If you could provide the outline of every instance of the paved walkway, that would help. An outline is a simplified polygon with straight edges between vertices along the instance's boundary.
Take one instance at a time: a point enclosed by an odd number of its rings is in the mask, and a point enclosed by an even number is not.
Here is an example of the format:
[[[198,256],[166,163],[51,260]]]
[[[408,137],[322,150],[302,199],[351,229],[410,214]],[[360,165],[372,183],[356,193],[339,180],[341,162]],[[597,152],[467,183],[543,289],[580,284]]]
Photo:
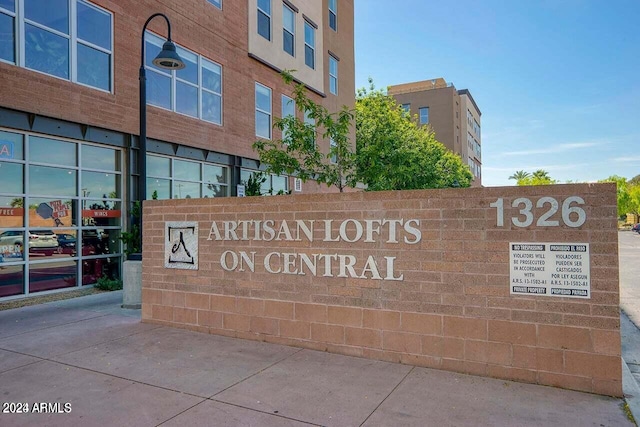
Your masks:
[[[31,413],[35,404],[50,403],[53,414],[0,414],[0,426],[32,425],[65,426],[305,426],[311,425],[346,426],[632,426],[622,409],[624,400],[547,387],[477,377],[251,341],[216,336],[140,323],[139,310],[121,310],[122,292],[113,292],[0,312],[0,402],[27,403]],[[2,409],[17,409],[4,403]]]

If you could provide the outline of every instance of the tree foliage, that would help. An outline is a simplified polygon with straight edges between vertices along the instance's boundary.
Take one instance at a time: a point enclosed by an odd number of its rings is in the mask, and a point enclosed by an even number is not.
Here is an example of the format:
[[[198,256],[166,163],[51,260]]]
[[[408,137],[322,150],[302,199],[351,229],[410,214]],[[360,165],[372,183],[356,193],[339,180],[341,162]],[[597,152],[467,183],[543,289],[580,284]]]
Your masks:
[[[526,186],[549,185],[556,184],[557,180],[552,179],[547,171],[540,169],[531,173],[523,171],[518,171],[513,175],[508,178],[511,179],[515,179],[518,186]]]
[[[357,180],[355,154],[351,147],[349,136],[354,113],[344,106],[338,113],[329,113],[326,108],[316,103],[307,96],[305,85],[295,83],[291,72],[284,70],[282,74],[283,81],[293,87],[292,93],[296,108],[300,113],[315,122],[315,126],[300,119],[296,115],[282,118],[274,118],[274,128],[281,130],[284,139],[272,140],[260,139],[253,144],[253,148],[258,152],[261,162],[267,164],[267,173],[295,175],[303,181],[311,179],[329,186],[336,186],[341,192],[347,187],[355,187]],[[316,142],[319,134],[323,138],[333,141],[328,153],[321,152]]]
[[[614,175],[598,182],[616,182],[618,215],[623,216],[629,213],[638,215],[640,212],[640,183],[636,183],[632,180],[628,181],[626,178]]]
[[[357,161],[359,177],[369,190],[392,190],[458,187],[468,187],[473,178],[468,166],[463,163],[460,157],[447,149],[444,145],[437,141],[430,127],[419,127],[402,109],[393,98],[376,89],[369,78],[370,88],[358,90],[356,101],[356,127]]]

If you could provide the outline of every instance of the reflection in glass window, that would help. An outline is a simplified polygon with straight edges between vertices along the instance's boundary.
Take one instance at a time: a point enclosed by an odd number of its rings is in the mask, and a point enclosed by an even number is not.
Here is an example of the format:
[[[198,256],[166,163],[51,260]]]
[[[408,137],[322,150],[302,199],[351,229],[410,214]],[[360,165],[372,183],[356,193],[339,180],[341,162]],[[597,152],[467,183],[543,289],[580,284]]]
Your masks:
[[[33,165],[29,165],[29,186],[28,193],[36,195],[45,195],[76,196],[77,171],[63,168],[58,168]]]
[[[200,198],[200,190],[201,184],[198,182],[194,182],[174,181],[173,199],[194,198]]]
[[[288,53],[292,56],[295,56],[295,15],[294,11],[285,4],[283,4],[283,50]]]
[[[171,198],[170,191],[171,186],[171,182],[169,179],[151,178],[147,178],[147,194],[149,198],[156,194],[158,200],[163,200]]]
[[[7,230],[0,233],[0,267],[4,267],[5,264],[13,262],[19,262],[24,260],[24,231],[12,230]],[[1,287],[0,292],[2,292]]]
[[[271,139],[271,89],[256,82],[255,87],[255,99],[256,113],[255,117],[256,135],[263,138]]]
[[[112,14],[84,0],[22,0],[23,7],[18,8],[18,3],[13,0],[0,0],[0,60],[16,63],[20,66],[104,90],[110,91],[112,83]],[[16,52],[24,52],[24,55],[16,57]]]
[[[78,71],[78,82],[107,91],[110,91],[111,73],[110,54],[101,51],[78,43],[77,51]]]
[[[338,91],[338,62],[336,58],[331,55],[329,57],[329,86],[331,94],[337,95]]]
[[[23,294],[24,292],[24,267],[21,265],[6,266],[5,264],[1,270],[0,268],[0,297],[4,297]]]
[[[149,155],[147,158],[147,175],[151,176],[160,177],[170,177],[170,158]]]
[[[203,174],[202,197],[222,197],[227,196],[227,185],[228,180],[227,175],[227,169],[220,166],[212,165],[207,165],[205,164],[203,168]]]
[[[265,38],[267,40],[271,41],[271,0],[258,0],[257,9],[257,21],[258,29],[257,27],[258,34]]]
[[[111,173],[82,171],[82,187],[83,197],[104,198],[118,198],[118,190],[120,186],[120,175]]]
[[[0,12],[0,40],[4,41],[0,45],[0,60],[9,61],[7,62],[15,63],[15,30],[14,17],[1,11]]]
[[[24,193],[23,178],[23,171],[24,167],[23,164],[17,163],[0,162],[0,181],[2,187],[1,191],[4,193]]]
[[[198,181],[200,180],[200,163],[181,160],[176,159],[173,163],[173,178],[176,179]]]
[[[22,160],[24,159],[23,144],[23,135],[9,132],[0,131],[0,153],[4,159]]]
[[[66,38],[26,23],[25,28],[25,67],[65,79],[69,79],[69,40]]]
[[[4,197],[0,197],[0,228],[22,227],[24,224],[24,197],[18,197],[6,196]]]
[[[120,151],[112,149],[89,145],[84,145],[81,147],[82,151],[82,165],[84,169],[97,169],[107,171],[120,171]]]
[[[109,51],[111,50],[111,15],[108,13],[84,1],[78,1],[77,6],[77,18],[78,38],[86,42]]]
[[[31,162],[54,164],[69,166],[77,166],[77,159],[76,150],[77,146],[75,143],[33,136],[29,140],[29,158]]]
[[[77,200],[73,200],[65,199],[61,197],[49,196],[50,197],[29,198],[29,227],[45,227],[49,228],[78,226],[78,224],[76,208],[78,204]]]
[[[82,201],[82,226],[98,226],[102,227],[113,226],[119,226],[121,223],[121,204],[122,203],[106,199],[96,200],[87,199]]]
[[[310,23],[305,21],[304,25],[305,41],[305,63],[309,68],[315,69],[315,30]]]
[[[66,288],[76,286],[77,282],[77,261],[71,259],[63,261],[58,260],[52,263],[31,264],[29,272],[29,292],[33,293],[50,290]]]
[[[285,95],[281,95],[281,118],[295,117],[295,100]],[[282,131],[282,139],[285,140],[287,139],[287,130],[285,127]]]
[[[147,72],[147,103],[217,124],[222,125],[222,70],[221,66],[197,54],[177,46],[178,53],[186,61],[186,68],[175,71],[162,70],[153,65],[152,61],[160,51],[165,40],[151,33],[145,33],[145,64]]]

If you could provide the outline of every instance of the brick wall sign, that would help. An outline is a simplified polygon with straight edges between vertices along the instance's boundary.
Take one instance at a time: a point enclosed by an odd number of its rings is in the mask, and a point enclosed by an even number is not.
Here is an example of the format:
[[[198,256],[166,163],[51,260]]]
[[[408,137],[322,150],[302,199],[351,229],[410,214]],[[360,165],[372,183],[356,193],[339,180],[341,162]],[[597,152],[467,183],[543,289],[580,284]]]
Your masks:
[[[144,205],[143,320],[200,331],[447,370],[548,385],[617,396],[622,394],[621,377],[616,200],[615,184],[539,186],[231,198],[146,201]]]

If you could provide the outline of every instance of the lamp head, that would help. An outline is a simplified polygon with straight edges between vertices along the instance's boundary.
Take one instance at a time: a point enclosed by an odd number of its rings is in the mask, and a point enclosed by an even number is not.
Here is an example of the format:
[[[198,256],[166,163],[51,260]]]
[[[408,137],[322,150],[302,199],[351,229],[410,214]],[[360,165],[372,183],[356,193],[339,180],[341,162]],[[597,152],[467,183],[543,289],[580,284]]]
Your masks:
[[[160,68],[172,70],[179,70],[185,68],[186,65],[182,59],[177,53],[175,44],[170,40],[169,40],[164,43],[161,51],[152,62],[156,66]]]

